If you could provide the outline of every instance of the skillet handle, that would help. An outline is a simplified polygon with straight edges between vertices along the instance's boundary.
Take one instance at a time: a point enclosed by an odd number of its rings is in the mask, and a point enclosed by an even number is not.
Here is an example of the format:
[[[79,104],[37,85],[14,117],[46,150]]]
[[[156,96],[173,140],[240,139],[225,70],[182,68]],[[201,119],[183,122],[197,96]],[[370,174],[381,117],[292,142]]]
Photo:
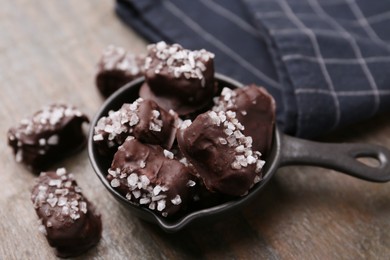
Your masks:
[[[390,180],[390,151],[384,147],[378,145],[353,143],[324,143],[309,141],[285,135],[282,135],[281,146],[281,166],[298,164],[302,165],[320,166],[342,172],[355,177],[369,181],[378,182],[386,182]],[[371,167],[357,160],[360,157],[366,157],[376,159],[379,163],[379,167]]]

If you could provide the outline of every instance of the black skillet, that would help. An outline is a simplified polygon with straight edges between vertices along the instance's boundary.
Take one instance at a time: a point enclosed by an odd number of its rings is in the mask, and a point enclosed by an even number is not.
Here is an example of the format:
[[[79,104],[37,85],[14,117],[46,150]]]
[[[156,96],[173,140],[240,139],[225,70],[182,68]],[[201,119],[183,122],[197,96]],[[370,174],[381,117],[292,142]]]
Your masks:
[[[258,196],[263,187],[267,184],[278,168],[287,165],[306,165],[319,166],[339,171],[358,178],[374,182],[386,182],[390,180],[390,151],[383,147],[371,144],[323,143],[308,141],[282,134],[275,127],[271,151],[265,159],[264,173],[263,180],[254,186],[246,196],[233,200],[208,208],[193,211],[174,219],[168,219],[155,214],[151,211],[133,204],[112,188],[106,178],[107,171],[111,163],[108,158],[103,157],[98,153],[93,141],[93,129],[97,122],[102,116],[106,116],[110,110],[117,110],[121,107],[123,103],[132,103],[138,96],[139,89],[144,80],[142,77],[129,83],[107,99],[96,115],[91,125],[88,141],[88,150],[89,156],[92,166],[102,183],[114,197],[141,219],[155,223],[167,232],[176,232],[182,229],[191,223],[206,221],[215,217],[226,216],[249,202]],[[233,88],[242,87],[242,84],[223,75],[217,74],[215,76],[220,87],[228,87]],[[361,157],[366,157],[375,159],[379,162],[379,166],[375,167],[370,167],[356,159]]]

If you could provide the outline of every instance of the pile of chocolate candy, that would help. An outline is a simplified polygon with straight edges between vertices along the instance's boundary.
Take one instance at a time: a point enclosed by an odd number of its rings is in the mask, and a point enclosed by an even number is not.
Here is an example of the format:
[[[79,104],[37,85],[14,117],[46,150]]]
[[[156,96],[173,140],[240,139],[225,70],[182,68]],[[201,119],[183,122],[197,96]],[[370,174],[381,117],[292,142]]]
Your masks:
[[[68,173],[63,167],[56,170],[48,170],[52,165],[74,152],[83,148],[86,142],[86,137],[82,129],[82,125],[89,122],[88,117],[76,108],[65,104],[53,104],[44,107],[31,116],[21,120],[19,124],[8,131],[8,142],[14,153],[16,161],[24,164],[35,173],[40,173],[32,190],[31,199],[39,219],[39,229],[46,237],[50,245],[55,248],[57,256],[68,257],[78,255],[97,244],[100,240],[102,229],[102,224],[100,215],[96,213],[94,206],[85,198],[72,173]]]
[[[132,103],[125,103],[118,111],[111,111],[99,120],[94,129],[93,140],[100,153],[112,159],[111,167],[107,172],[107,178],[113,188],[134,204],[147,208],[164,217],[175,217],[200,205],[209,206],[211,202],[219,202],[224,199],[246,195],[253,186],[262,179],[263,157],[270,150],[275,119],[275,102],[265,89],[252,85],[236,89],[230,89],[219,85],[214,76],[214,54],[204,50],[188,50],[177,44],[169,45],[164,42],[148,45],[147,55],[129,58],[129,54],[124,51],[110,47],[106,53],[115,53],[110,57],[104,54],[100,63],[97,83],[110,82],[111,91],[105,86],[103,94],[117,90],[123,82],[117,79],[127,77],[128,82],[134,78],[134,70],[146,78],[140,89],[139,98]],[[144,60],[144,66],[137,69],[129,68],[138,62],[127,62],[128,60]]]
[[[93,140],[100,154],[112,161],[106,177],[112,187],[133,204],[150,210],[164,217],[174,217],[198,207],[208,207],[227,199],[246,195],[254,185],[262,180],[263,159],[270,149],[275,121],[275,102],[265,89],[252,85],[236,89],[230,89],[218,84],[214,77],[214,54],[204,50],[188,50],[177,44],[169,45],[163,41],[147,46],[147,55],[134,55],[121,48],[109,46],[99,61],[96,82],[97,87],[103,96],[107,97],[133,79],[144,76],[145,80],[139,91],[139,98],[132,103],[125,103],[118,111],[111,111],[94,126]],[[73,106],[62,104],[52,104],[41,109],[8,131],[8,143],[12,148],[16,161],[24,164],[35,173],[40,173],[32,190],[31,198],[39,220],[39,230],[45,234],[50,245],[55,248],[57,256],[66,257],[79,255],[99,242],[102,230],[101,218],[92,205],[83,195],[73,175],[62,168],[51,170],[52,164],[83,147],[86,140],[82,125],[89,122],[88,117]]]

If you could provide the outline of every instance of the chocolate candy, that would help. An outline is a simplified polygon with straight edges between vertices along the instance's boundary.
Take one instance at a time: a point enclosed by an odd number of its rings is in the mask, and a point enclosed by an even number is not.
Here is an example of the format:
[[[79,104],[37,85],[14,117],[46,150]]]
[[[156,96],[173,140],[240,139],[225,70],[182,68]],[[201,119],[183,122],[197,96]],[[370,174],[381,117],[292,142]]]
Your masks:
[[[189,122],[184,121],[179,130],[177,136],[179,146],[186,158],[190,161],[197,171],[202,179],[207,189],[211,191],[233,196],[244,196],[252,186],[261,180],[261,170],[265,162],[260,159],[261,153],[257,151],[252,150],[252,138],[243,134],[244,127],[237,118],[235,112],[229,111],[221,111],[217,113],[213,111],[207,112],[198,116],[191,125]]]
[[[214,80],[214,67],[213,62],[214,54],[203,49],[201,50],[190,51],[177,44],[168,45],[164,42],[160,42],[148,46],[148,54],[145,60],[145,81],[140,90],[140,97],[147,99],[151,99],[155,101],[163,108],[167,110],[172,109],[180,115],[185,115],[204,108],[212,102],[212,99],[217,90]]]
[[[45,235],[50,246],[54,247],[57,256],[62,257],[69,257],[79,255],[98,243],[101,237],[102,225],[100,216],[96,213],[94,208],[88,200],[83,195],[72,174],[68,174],[64,168],[60,168],[55,171],[42,172],[37,180],[37,184],[33,188],[31,197],[34,207],[39,218],[39,230]]]
[[[109,180],[111,186],[117,190],[129,200],[137,205],[148,208],[165,217],[171,216],[184,209],[191,195],[191,189],[196,184],[192,175],[191,168],[176,159],[173,153],[156,145],[143,144],[132,137],[128,137],[121,147],[119,147],[117,152],[114,157],[111,167],[108,171],[107,179]]]
[[[252,85],[233,90],[228,88],[224,88],[220,96],[215,98],[215,106],[211,109],[216,112],[230,110],[236,113],[237,119],[244,125],[243,134],[253,137],[253,142],[252,146],[254,150],[260,151],[264,156],[270,150],[275,122],[275,102],[272,96],[263,88],[252,84]]]
[[[31,117],[21,120],[19,124],[8,131],[8,143],[12,148],[17,162],[21,162],[25,164],[35,172],[43,170],[53,162],[78,149],[85,145],[86,138],[82,130],[82,124],[89,121],[86,115],[85,115],[75,108],[71,106],[62,104],[53,104],[38,111]]]
[[[131,104],[125,104],[117,111],[110,111],[108,117],[102,117],[95,126],[93,140],[99,146],[99,151],[103,154],[113,154],[116,150],[125,140],[129,135],[133,136],[142,142],[152,144],[158,144],[165,148],[170,149],[175,138],[177,127],[176,127],[178,118],[177,114],[171,110],[168,112],[161,108],[153,101],[140,98]]]
[[[143,75],[144,57],[141,55],[135,55],[131,53],[127,52],[122,48],[109,45],[105,50],[98,64],[98,69],[96,77],[96,84],[98,89],[103,96],[107,97],[123,86],[127,83]]]

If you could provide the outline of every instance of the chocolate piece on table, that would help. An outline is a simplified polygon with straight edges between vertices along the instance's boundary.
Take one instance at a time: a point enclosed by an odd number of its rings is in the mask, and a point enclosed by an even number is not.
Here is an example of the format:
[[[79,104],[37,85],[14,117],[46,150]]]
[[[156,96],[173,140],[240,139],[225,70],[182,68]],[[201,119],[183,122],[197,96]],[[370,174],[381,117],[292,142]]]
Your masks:
[[[31,198],[36,212],[39,218],[39,230],[45,235],[50,246],[55,248],[56,255],[60,257],[69,257],[81,254],[98,243],[101,237],[102,228],[102,224],[100,215],[96,213],[93,206],[83,195],[72,174],[68,174],[64,168],[60,168],[55,171],[42,172],[37,179],[37,182],[32,191]]]
[[[253,142],[252,146],[254,150],[260,151],[264,156],[271,149],[273,133],[275,122],[275,102],[272,96],[263,88],[254,84],[233,90],[228,88],[224,88],[220,96],[215,98],[215,106],[211,109],[216,112],[230,110],[236,113],[237,118],[243,125],[245,129],[241,132],[244,134],[253,138]]]
[[[135,55],[131,53],[125,51],[123,48],[110,45],[105,50],[98,64],[98,69],[96,77],[96,84],[98,89],[103,96],[107,97],[123,86],[127,83],[143,75],[144,57],[143,55]]]
[[[132,137],[128,137],[126,141],[119,147],[117,152],[114,157],[111,167],[108,171],[107,179],[109,180],[111,186],[129,200],[134,203],[149,209],[165,217],[169,217],[185,209],[190,198],[193,187],[196,184],[190,168],[175,158],[173,153],[156,145],[143,144]]]
[[[111,155],[116,152],[118,146],[122,144],[128,136],[133,136],[142,142],[152,144],[158,144],[165,148],[170,149],[174,141],[177,128],[178,117],[176,113],[171,110],[168,112],[161,108],[152,100],[144,100],[140,98],[130,104],[125,103],[118,111],[110,111],[108,116],[100,119],[94,129],[93,141],[97,144],[100,154]]]
[[[161,107],[167,110],[172,109],[180,115],[185,115],[202,109],[208,106],[212,101],[217,89],[214,79],[214,65],[213,60],[215,55],[203,49],[192,51],[184,48],[178,44],[168,45],[164,42],[159,42],[148,46],[148,54],[145,60],[145,83],[141,86],[140,95],[142,98],[155,100]]]
[[[252,150],[252,138],[243,134],[243,126],[236,117],[236,113],[231,111],[223,111],[217,112],[212,111],[199,115],[191,124],[183,122],[177,134],[177,138],[179,146],[186,158],[190,161],[197,171],[202,179],[207,189],[211,191],[233,196],[239,196],[246,195],[249,190],[253,185],[261,180],[261,169],[265,162],[260,157],[260,152]]]
[[[36,172],[46,169],[51,163],[60,159],[66,155],[77,150],[85,145],[86,141],[86,137],[82,129],[82,123],[89,122],[88,117],[72,106],[61,104],[53,104],[38,111],[30,117],[20,121],[19,125],[11,128],[8,132],[8,143],[12,148],[17,162],[21,162],[25,164],[31,169]]]

